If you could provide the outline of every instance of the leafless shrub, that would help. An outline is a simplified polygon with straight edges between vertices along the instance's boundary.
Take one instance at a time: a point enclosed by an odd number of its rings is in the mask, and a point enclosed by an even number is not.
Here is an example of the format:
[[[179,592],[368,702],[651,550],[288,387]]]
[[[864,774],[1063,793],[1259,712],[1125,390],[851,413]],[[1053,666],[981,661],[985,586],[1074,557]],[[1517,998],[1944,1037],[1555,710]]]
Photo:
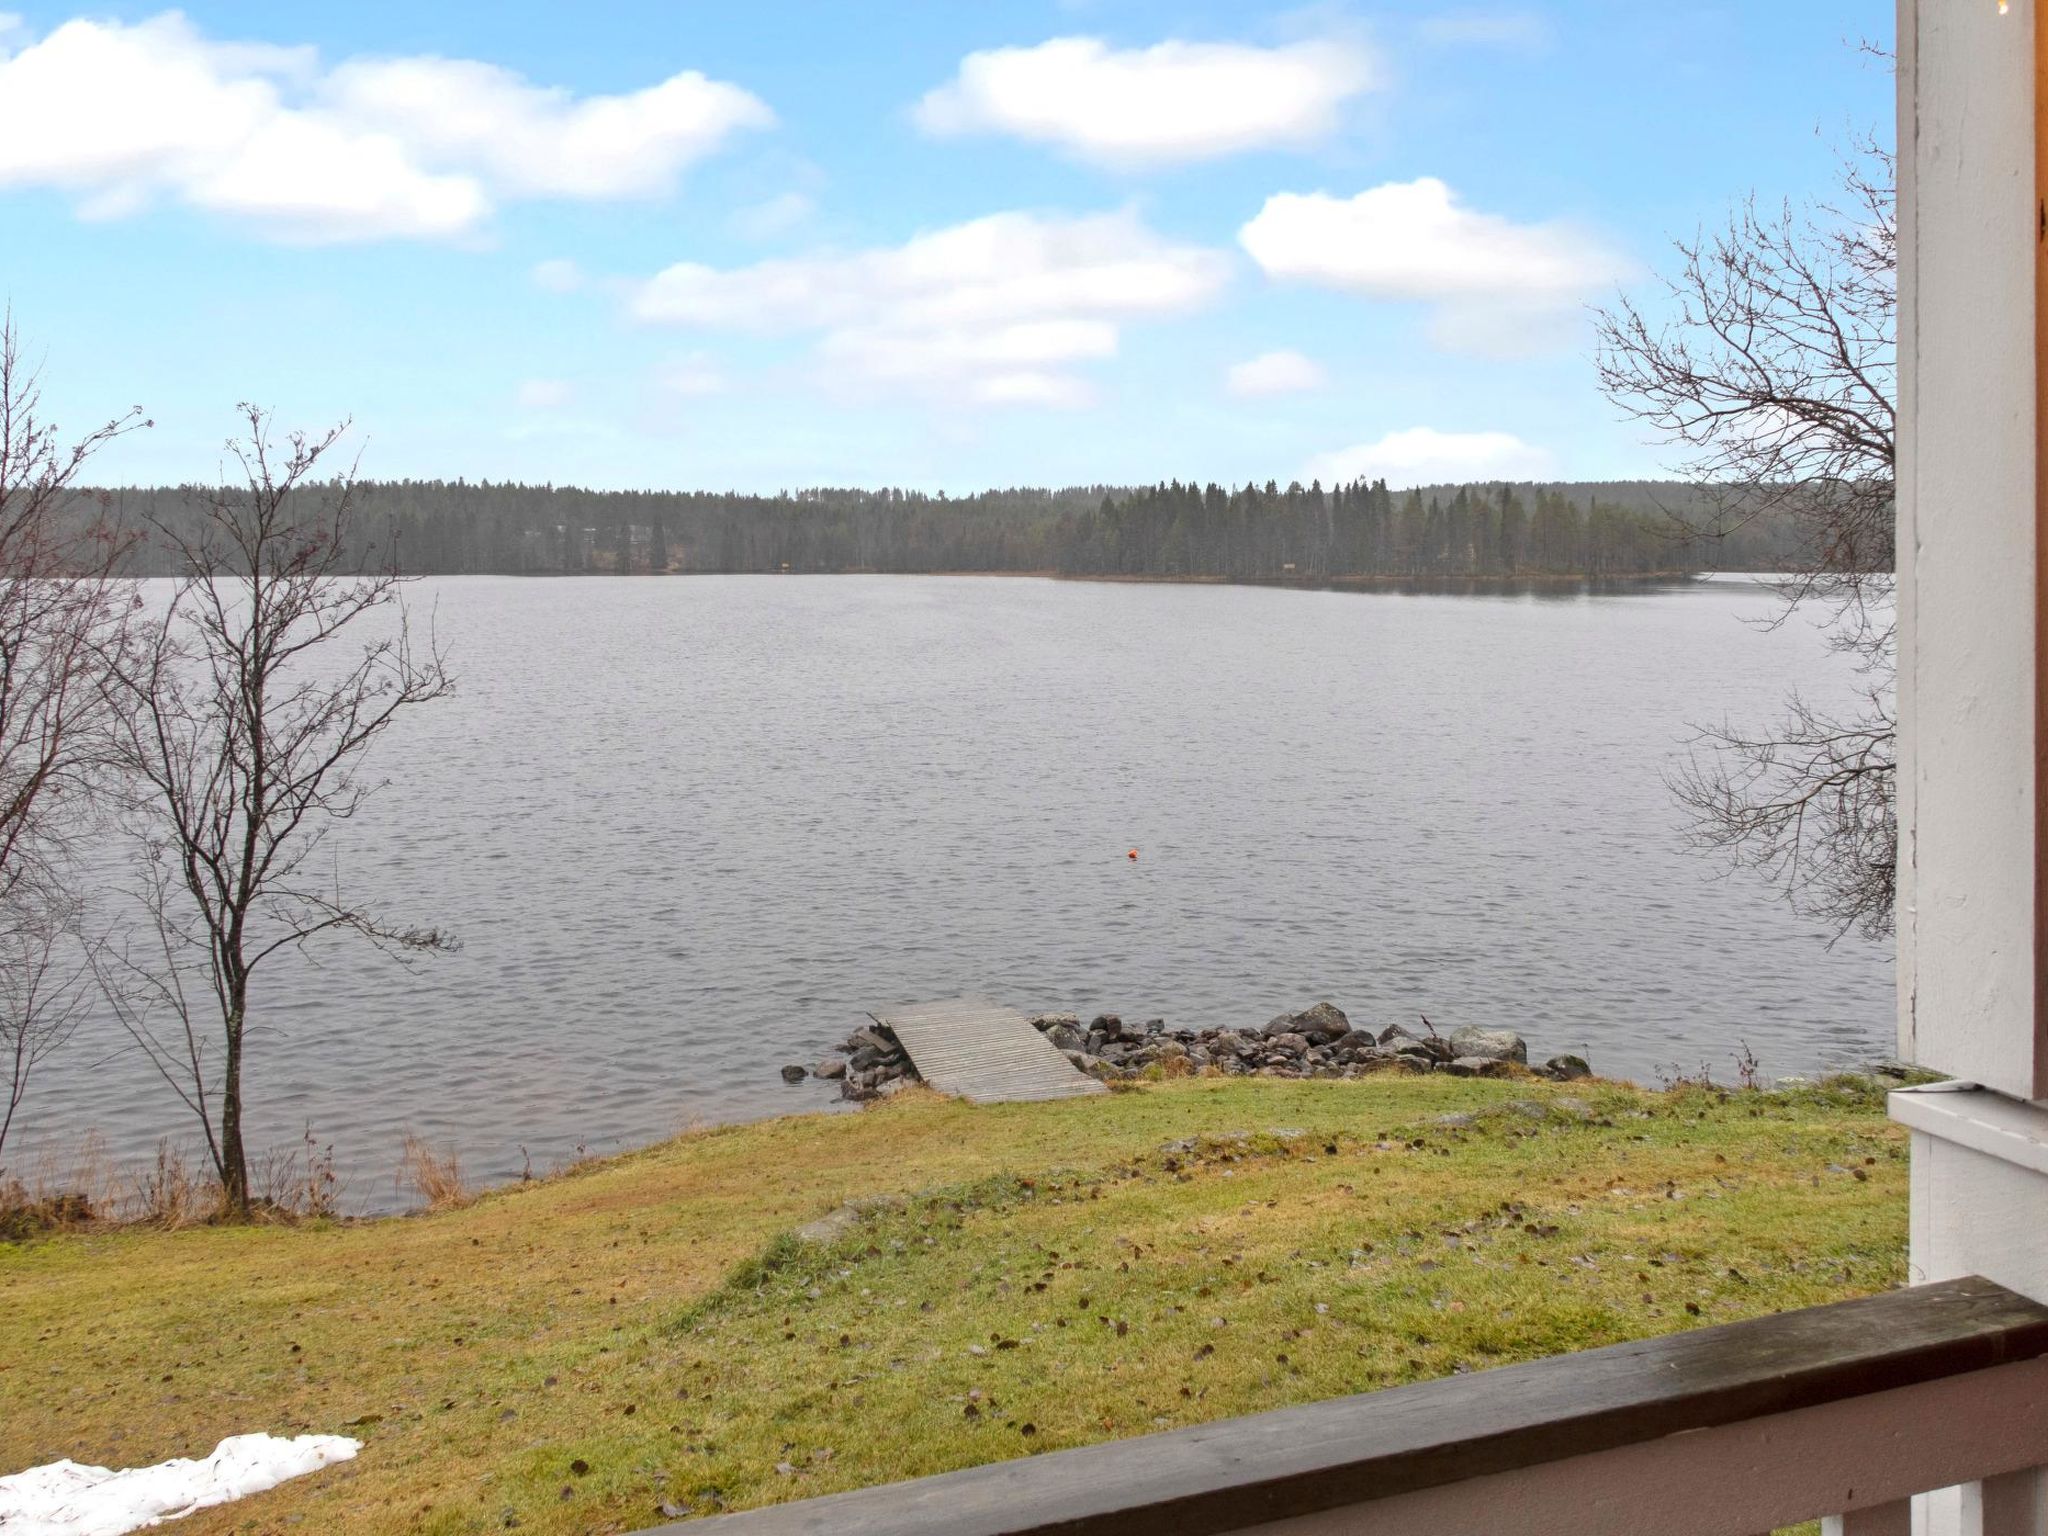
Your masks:
[[[271,1150],[262,1159],[252,1175],[256,1207],[270,1215],[288,1218],[329,1219],[339,1216],[345,1187],[336,1172],[333,1144],[322,1145],[308,1126],[304,1132],[300,1148]]]
[[[1758,1059],[1746,1041],[1741,1041],[1736,1059],[1737,1084],[1742,1089],[1756,1092],[1765,1086]]]
[[[1714,1081],[1710,1065],[1702,1061],[1696,1072],[1689,1072],[1677,1064],[1654,1067],[1653,1072],[1659,1091],[1669,1093],[1690,1090],[1720,1091],[1720,1085]]]

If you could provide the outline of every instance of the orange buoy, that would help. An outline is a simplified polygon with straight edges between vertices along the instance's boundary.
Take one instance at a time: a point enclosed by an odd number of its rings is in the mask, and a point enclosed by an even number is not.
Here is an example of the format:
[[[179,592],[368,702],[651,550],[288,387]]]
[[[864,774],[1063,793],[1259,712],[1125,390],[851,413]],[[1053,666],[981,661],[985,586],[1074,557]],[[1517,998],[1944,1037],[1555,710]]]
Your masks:
[[[1139,856],[1138,850],[1134,848],[1127,850],[1127,858],[1135,862]]]

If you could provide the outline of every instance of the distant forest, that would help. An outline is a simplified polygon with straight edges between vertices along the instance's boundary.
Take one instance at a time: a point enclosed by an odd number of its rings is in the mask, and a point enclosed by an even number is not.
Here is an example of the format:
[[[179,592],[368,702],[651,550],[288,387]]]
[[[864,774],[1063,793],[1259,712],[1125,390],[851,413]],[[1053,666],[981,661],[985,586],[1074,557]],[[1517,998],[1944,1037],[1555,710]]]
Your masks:
[[[1093,576],[1323,581],[1406,579],[1621,578],[1702,571],[1787,569],[1804,559],[1788,522],[1761,522],[1715,539],[1687,531],[1707,514],[1696,492],[1683,485],[1655,482],[1460,485],[1391,492],[1382,480],[1339,487],[1170,483],[1132,488],[1007,489],[958,498],[898,490],[818,489],[768,496],[731,493],[617,492],[458,481],[359,482],[356,527],[365,563],[390,561],[409,574],[583,574],[822,572],[1030,572]],[[106,492],[124,520],[191,524],[195,487]],[[152,542],[137,551],[136,574],[173,574],[168,552]]]

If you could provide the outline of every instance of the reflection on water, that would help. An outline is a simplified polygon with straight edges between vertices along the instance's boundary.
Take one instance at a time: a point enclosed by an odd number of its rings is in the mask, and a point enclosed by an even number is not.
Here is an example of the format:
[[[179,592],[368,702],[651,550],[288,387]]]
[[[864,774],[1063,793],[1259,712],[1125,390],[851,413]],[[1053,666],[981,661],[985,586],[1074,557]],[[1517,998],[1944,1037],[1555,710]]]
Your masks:
[[[1661,774],[1694,721],[1768,716],[1791,687],[1823,700],[1845,683],[1805,625],[1764,634],[1737,621],[1769,603],[1743,582],[1595,595],[1449,596],[955,578],[462,579],[420,584],[461,680],[457,698],[419,711],[382,749],[390,790],[338,840],[346,880],[400,918],[452,925],[467,947],[412,974],[347,948],[274,975],[249,1065],[252,1145],[333,1141],[356,1203],[389,1205],[403,1130],[454,1143],[482,1178],[656,1138],[690,1123],[826,1105],[824,1084],[782,1085],[778,1066],[819,1056],[872,1006],[976,990],[1026,1009],[1111,1010],[1193,1026],[1258,1021],[1326,996],[1375,1025],[1415,1016],[1518,1028],[1540,1052],[1581,1051],[1603,1072],[1647,1077],[1666,1064],[1728,1072],[1743,1039],[1775,1074],[1882,1054],[1891,1040],[1890,953],[1851,939],[1831,951],[1766,893],[1683,852]],[[101,1022],[43,1074],[29,1108],[33,1136],[100,1130],[123,1157],[185,1130],[172,1094]]]

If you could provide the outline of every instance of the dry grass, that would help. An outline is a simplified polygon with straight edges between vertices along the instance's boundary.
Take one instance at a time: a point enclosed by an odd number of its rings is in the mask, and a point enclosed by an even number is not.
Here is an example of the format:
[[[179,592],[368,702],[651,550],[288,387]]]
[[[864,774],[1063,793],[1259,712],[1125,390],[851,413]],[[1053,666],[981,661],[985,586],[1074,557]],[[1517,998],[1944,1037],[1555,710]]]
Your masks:
[[[218,1219],[223,1207],[220,1185],[210,1171],[202,1175],[179,1146],[166,1140],[158,1143],[154,1162],[133,1177],[129,1199],[116,1214],[121,1218],[164,1230],[176,1230]]]
[[[45,1147],[26,1168],[0,1168],[0,1239],[18,1238],[49,1231],[76,1230],[106,1218],[118,1205],[117,1184],[102,1139],[90,1134],[69,1151]]]
[[[464,1180],[458,1154],[453,1148],[439,1149],[409,1132],[404,1138],[398,1185],[414,1194],[428,1211],[448,1211],[467,1205],[474,1197]]]
[[[272,1152],[251,1175],[257,1210],[274,1219],[330,1219],[343,1214],[345,1187],[335,1171],[333,1144],[322,1146],[308,1126],[300,1147],[288,1152]]]
[[[519,1526],[527,1536],[588,1536],[656,1524],[660,1506],[743,1507],[1864,1293],[1899,1282],[1905,1241],[1905,1148],[1872,1092],[1846,1089],[1772,1095],[1388,1077],[1352,1083],[1188,1080],[1083,1100],[976,1108],[915,1093],[861,1112],[707,1130],[661,1147],[404,1221],[73,1234],[0,1247],[0,1472],[62,1457],[124,1466],[203,1451],[230,1432],[346,1432],[368,1442],[356,1462],[180,1523],[181,1536],[293,1529],[445,1536]],[[826,1250],[795,1247],[791,1228],[854,1200],[870,1213]]]
[[[0,1238],[17,1239],[50,1231],[107,1232],[130,1226],[171,1232],[221,1220],[225,1209],[219,1183],[209,1161],[169,1138],[160,1141],[150,1162],[117,1174],[98,1137],[89,1136],[71,1152],[47,1150],[19,1177],[0,1170]],[[335,1172],[332,1146],[321,1146],[308,1129],[301,1149],[269,1155],[252,1168],[253,1218],[263,1222],[321,1221],[341,1215],[344,1190]],[[459,1178],[459,1167],[427,1154],[437,1185]]]

